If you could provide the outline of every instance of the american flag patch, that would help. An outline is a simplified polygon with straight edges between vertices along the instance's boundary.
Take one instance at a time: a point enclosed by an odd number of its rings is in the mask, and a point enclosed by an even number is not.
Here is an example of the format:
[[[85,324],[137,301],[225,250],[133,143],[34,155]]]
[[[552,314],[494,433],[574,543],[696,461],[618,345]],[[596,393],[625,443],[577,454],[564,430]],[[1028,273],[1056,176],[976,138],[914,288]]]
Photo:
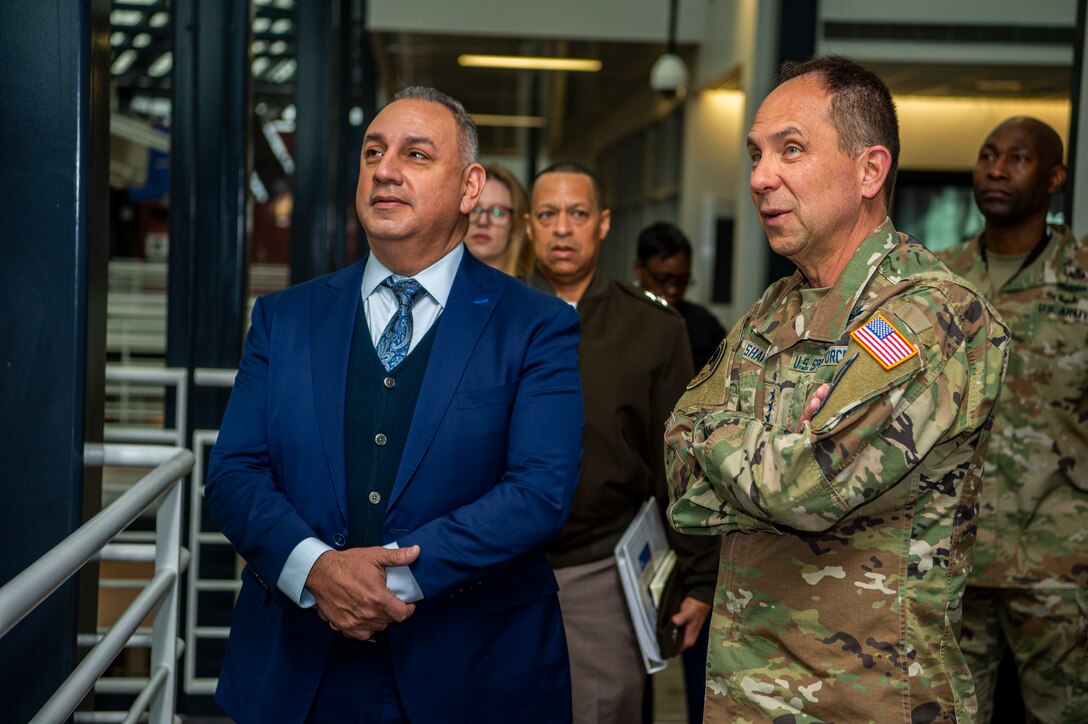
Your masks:
[[[851,333],[852,337],[882,365],[885,370],[889,370],[912,357],[918,353],[916,347],[903,336],[890,322],[883,314],[878,313],[863,326]]]

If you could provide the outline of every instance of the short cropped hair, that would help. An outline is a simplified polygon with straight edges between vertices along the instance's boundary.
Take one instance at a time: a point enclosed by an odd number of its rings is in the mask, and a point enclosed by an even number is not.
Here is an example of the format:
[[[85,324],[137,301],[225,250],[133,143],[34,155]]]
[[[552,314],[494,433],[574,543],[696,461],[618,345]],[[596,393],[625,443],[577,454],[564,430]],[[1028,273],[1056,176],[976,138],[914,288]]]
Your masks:
[[[885,203],[890,206],[897,172],[900,150],[899,128],[895,106],[889,89],[876,74],[852,60],[841,56],[828,56],[800,62],[792,61],[784,63],[780,70],[776,85],[801,76],[815,74],[831,97],[828,119],[838,132],[840,151],[854,157],[867,146],[878,145],[886,147],[891,155],[891,166],[883,188]]]
[[[637,259],[644,264],[650,259],[658,257],[669,259],[679,253],[687,254],[689,261],[693,255],[689,240],[679,228],[669,222],[659,221],[642,230],[638,236],[637,245]]]
[[[461,103],[452,97],[434,88],[423,86],[408,86],[396,93],[392,102],[403,100],[420,100],[440,104],[448,109],[453,116],[458,130],[460,150],[464,168],[478,161],[479,147],[478,129],[470,114],[468,114]]]
[[[605,197],[603,185],[597,174],[587,166],[573,161],[560,161],[550,165],[536,174],[533,179],[532,188],[543,175],[553,173],[569,173],[583,175],[591,180],[594,193],[599,210],[604,211],[607,207],[605,201]]]

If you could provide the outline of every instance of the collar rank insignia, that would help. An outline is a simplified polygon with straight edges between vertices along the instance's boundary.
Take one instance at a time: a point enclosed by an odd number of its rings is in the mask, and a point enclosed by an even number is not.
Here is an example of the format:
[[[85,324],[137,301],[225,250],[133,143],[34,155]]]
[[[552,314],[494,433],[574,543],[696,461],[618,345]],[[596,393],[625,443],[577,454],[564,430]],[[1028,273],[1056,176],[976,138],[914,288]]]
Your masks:
[[[889,370],[918,354],[917,348],[900,333],[883,314],[878,313],[864,325],[851,333],[851,337],[864,349],[882,365],[885,370]]]

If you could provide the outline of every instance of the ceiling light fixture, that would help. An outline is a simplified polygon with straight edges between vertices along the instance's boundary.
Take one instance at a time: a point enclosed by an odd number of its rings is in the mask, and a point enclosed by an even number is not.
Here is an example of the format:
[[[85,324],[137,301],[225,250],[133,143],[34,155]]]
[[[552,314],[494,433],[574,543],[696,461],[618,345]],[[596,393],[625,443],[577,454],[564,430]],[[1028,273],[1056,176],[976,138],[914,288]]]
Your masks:
[[[671,0],[670,4],[667,49],[666,53],[659,57],[652,67],[650,75],[650,86],[667,99],[684,98],[689,77],[687,68],[677,51],[676,37],[678,13],[678,0]]]
[[[458,64],[463,67],[562,71],[595,72],[601,71],[602,61],[594,59],[564,58],[558,57],[512,56],[493,55],[463,54],[458,57]]]
[[[143,20],[143,12],[134,10],[111,10],[110,23],[113,26],[125,26],[129,27],[139,25]]]
[[[118,56],[113,62],[111,68],[112,75],[122,75],[128,70],[136,59],[137,55],[136,50],[128,49],[118,55]]]
[[[540,116],[508,115],[492,114],[473,114],[473,119],[477,126],[500,127],[531,128],[540,128],[545,126],[545,119]]]
[[[158,57],[148,68],[147,72],[150,77],[161,77],[167,74],[172,69],[172,52],[168,51]]]

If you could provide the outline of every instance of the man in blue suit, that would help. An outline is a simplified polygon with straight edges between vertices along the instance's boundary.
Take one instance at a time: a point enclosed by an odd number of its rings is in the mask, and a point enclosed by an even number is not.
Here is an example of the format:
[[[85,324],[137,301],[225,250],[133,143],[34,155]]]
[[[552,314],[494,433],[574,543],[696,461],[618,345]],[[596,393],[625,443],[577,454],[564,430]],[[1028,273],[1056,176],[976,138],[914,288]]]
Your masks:
[[[471,258],[461,242],[485,181],[474,124],[458,102],[430,88],[407,88],[372,121],[364,140],[356,206],[372,251],[367,259],[342,271],[259,299],[233,393],[211,459],[206,495],[211,514],[246,562],[216,697],[226,712],[239,722],[570,722],[570,669],[554,579],[541,548],[566,520],[578,474],[584,415],[577,363],[578,317],[568,304],[535,291]]]

